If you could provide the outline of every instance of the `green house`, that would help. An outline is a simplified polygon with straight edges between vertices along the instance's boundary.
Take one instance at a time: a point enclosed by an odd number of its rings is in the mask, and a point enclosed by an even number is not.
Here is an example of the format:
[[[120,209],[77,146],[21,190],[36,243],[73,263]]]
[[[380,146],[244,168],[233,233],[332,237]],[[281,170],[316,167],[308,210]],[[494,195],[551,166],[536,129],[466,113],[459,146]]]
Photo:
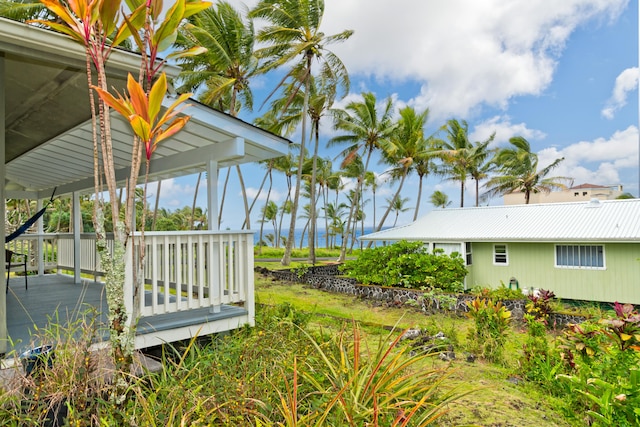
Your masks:
[[[566,299],[640,304],[640,199],[601,201],[594,199],[588,202],[501,206],[434,210],[413,223],[364,236],[360,239],[370,241],[422,241],[432,249],[441,249],[448,253],[458,252],[464,257],[469,271],[465,281],[466,288],[480,286],[497,287],[502,283],[524,289],[539,288],[551,290],[560,298]]]

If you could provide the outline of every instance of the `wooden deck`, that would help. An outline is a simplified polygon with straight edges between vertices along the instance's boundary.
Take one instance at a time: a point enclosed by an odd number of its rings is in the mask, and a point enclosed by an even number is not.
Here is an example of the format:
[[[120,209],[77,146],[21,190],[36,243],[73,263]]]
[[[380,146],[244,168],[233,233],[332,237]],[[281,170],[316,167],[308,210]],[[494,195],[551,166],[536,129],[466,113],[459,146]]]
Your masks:
[[[44,334],[51,324],[63,326],[76,325],[84,318],[96,320],[96,325],[100,331],[99,336],[102,340],[108,339],[106,298],[103,284],[85,280],[82,284],[74,284],[71,276],[55,275],[28,276],[28,290],[25,290],[25,277],[11,277],[9,285],[9,291],[7,295],[7,321],[9,340],[7,356],[19,354],[28,349],[45,344],[55,343],[51,334]],[[152,345],[167,341],[162,336],[162,332],[183,329],[185,335],[197,335],[203,325],[210,325],[205,330],[212,332],[232,329],[239,326],[237,319],[247,318],[247,312],[244,308],[232,305],[223,305],[219,312],[213,313],[208,309],[204,308],[140,318],[137,329],[138,341]],[[220,325],[213,328],[214,323]]]

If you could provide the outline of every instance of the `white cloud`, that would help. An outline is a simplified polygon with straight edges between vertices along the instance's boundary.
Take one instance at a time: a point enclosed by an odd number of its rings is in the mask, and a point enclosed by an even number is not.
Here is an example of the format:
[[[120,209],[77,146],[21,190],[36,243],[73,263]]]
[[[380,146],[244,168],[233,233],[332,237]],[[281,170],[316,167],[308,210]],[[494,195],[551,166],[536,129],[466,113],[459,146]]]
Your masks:
[[[608,119],[613,119],[617,111],[626,105],[628,93],[638,88],[638,82],[640,74],[640,71],[638,67],[630,68],[623,71],[616,79],[613,92],[610,98],[601,112],[602,116]]]
[[[602,185],[613,185],[622,183],[621,175],[626,170],[635,171],[638,166],[638,129],[634,126],[629,126],[626,130],[615,132],[609,139],[599,138],[593,141],[582,141],[568,146],[560,150],[554,147],[544,149],[538,153],[540,166],[545,167],[556,159],[562,157],[566,158],[550,175],[557,176],[564,176],[573,178],[576,185],[587,183]]]
[[[333,34],[346,29],[354,29],[354,35],[344,43],[330,47],[341,57],[352,74],[370,75],[380,82],[400,82],[410,79],[422,83],[421,92],[410,102],[417,108],[432,107],[433,118],[445,118],[452,115],[466,117],[482,104],[505,108],[512,97],[520,95],[540,95],[550,83],[558,56],[562,52],[569,37],[577,26],[595,17],[604,15],[617,16],[626,4],[624,0],[609,1],[599,0],[567,0],[560,2],[533,2],[526,0],[487,0],[472,2],[460,0],[443,2],[400,0],[390,3],[385,0],[328,0],[326,6],[324,34]]]
[[[511,137],[520,136],[528,140],[540,140],[546,137],[545,133],[534,129],[529,129],[525,123],[511,123],[509,116],[494,116],[476,125],[474,129],[469,136],[471,141],[485,141],[495,132],[495,137],[492,144],[492,147],[506,144]]]
[[[272,188],[271,192],[269,196],[269,200],[278,203],[286,198],[286,194],[281,193],[278,189]],[[246,190],[247,196],[250,204],[255,198],[258,194],[258,188],[251,187],[247,187]],[[258,198],[258,201],[265,202],[267,198],[268,190],[267,188],[263,188]],[[238,196],[241,197],[241,193],[239,193]]]
[[[433,120],[456,116],[467,117],[484,104],[504,109],[512,97],[523,95],[541,95],[551,82],[557,60],[573,31],[580,25],[595,18],[609,18],[613,21],[624,9],[628,0],[565,0],[561,1],[497,0],[470,1],[466,0],[450,0],[443,2],[412,0],[326,0],[322,31],[327,35],[337,34],[347,29],[355,30],[353,36],[344,42],[325,46],[341,58],[352,76],[371,77],[378,84],[389,86],[409,80],[422,84],[420,93],[408,103],[419,109],[431,107]],[[253,7],[258,0],[231,0],[232,4]]]

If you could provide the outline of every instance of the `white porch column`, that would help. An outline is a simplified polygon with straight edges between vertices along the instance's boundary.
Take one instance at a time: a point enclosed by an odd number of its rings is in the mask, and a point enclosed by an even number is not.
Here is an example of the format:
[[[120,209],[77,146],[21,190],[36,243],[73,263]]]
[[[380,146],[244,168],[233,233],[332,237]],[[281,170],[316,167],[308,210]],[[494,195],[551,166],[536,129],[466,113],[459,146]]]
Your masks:
[[[38,220],[36,224],[38,237],[37,241],[38,267],[38,275],[40,276],[44,275],[44,237],[43,239],[44,227],[43,225],[44,221],[44,216],[41,216]],[[43,203],[42,199],[37,199],[36,204],[36,211],[40,211],[43,207]]]
[[[5,165],[5,97],[4,56],[0,55],[0,174],[3,183],[0,187],[0,223],[5,224],[5,213],[6,209],[5,202],[5,187],[4,185],[6,172]],[[6,298],[5,288],[6,284],[5,276],[6,278],[5,264],[0,262],[0,271],[3,285],[0,288],[0,353],[5,353],[7,349],[7,339]],[[0,228],[0,239],[5,240],[5,231],[4,226]]]
[[[217,194],[218,184],[218,162],[210,158],[206,165],[207,171],[207,191],[208,229],[212,231],[214,230],[218,230],[218,198]]]
[[[79,284],[81,283],[81,243],[80,245],[81,223],[80,194],[77,192],[73,192],[72,195],[73,230],[74,252],[74,283]]]

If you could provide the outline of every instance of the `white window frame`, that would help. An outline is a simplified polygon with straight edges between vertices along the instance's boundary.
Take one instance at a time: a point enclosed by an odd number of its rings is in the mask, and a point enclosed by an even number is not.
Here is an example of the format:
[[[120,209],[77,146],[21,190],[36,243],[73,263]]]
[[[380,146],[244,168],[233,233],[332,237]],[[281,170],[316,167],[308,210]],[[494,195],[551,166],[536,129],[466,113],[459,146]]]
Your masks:
[[[465,261],[465,265],[471,265],[473,264],[473,260],[472,243],[470,242],[465,242],[464,245],[465,251],[465,255],[464,257]]]
[[[509,266],[508,245],[506,244],[494,244],[493,247],[493,264],[499,266]],[[504,247],[504,253],[497,254],[496,250],[497,246],[498,247]],[[504,262],[500,261],[498,261],[497,257],[498,255],[503,256],[504,256]]]
[[[606,270],[606,250],[604,244],[556,244],[554,247],[554,264],[555,268],[566,269],[595,270]],[[602,260],[602,266],[581,265],[583,261],[581,257],[584,257],[581,248],[588,248],[590,253],[594,248],[601,248]],[[577,260],[577,264],[567,265],[565,264],[559,265],[558,260],[558,249],[562,247],[566,247],[568,252],[570,246],[572,250],[572,254],[567,256]],[[574,253],[577,247],[578,253]],[[589,254],[589,256],[593,257],[593,255]],[[596,250],[596,257],[597,255],[597,249]]]

